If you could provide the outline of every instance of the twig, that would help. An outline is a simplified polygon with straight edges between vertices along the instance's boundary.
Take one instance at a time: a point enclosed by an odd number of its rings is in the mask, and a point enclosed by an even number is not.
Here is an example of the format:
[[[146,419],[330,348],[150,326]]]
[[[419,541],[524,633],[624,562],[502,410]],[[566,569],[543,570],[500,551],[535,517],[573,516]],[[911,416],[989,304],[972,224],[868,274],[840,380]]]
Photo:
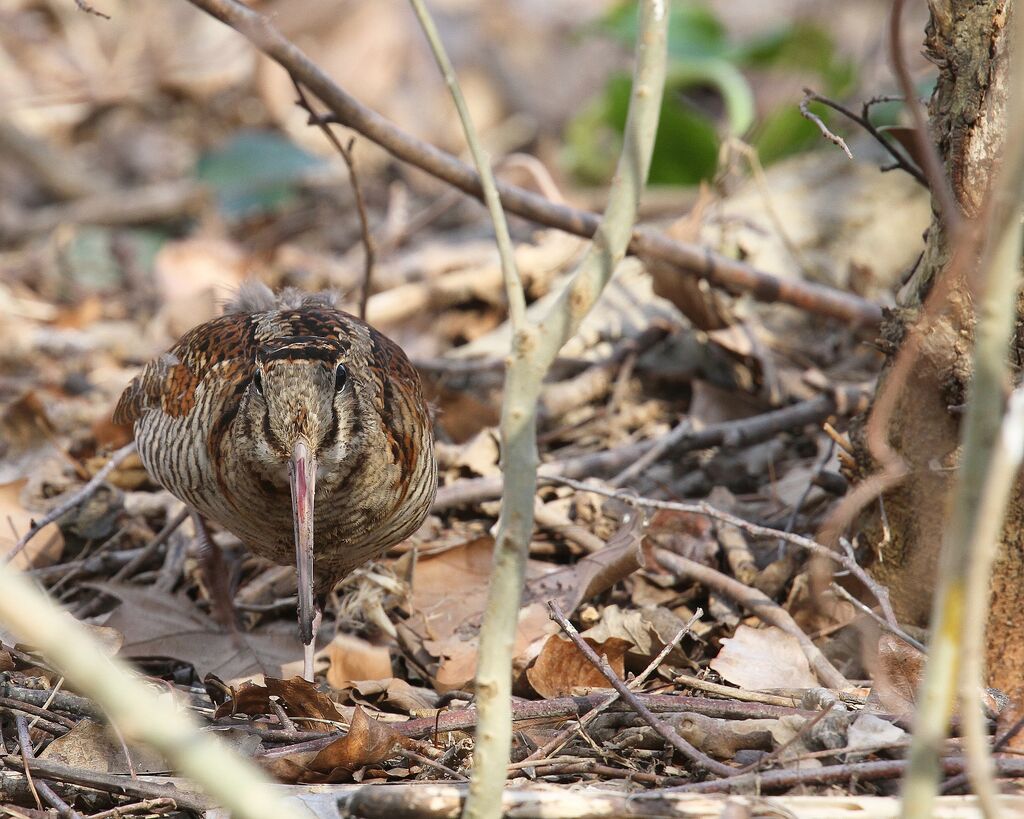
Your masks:
[[[482,146],[452,65],[433,20],[423,0],[410,0],[412,6],[427,39],[439,69],[452,97],[479,178],[484,200],[493,224],[508,304],[510,322],[514,333],[522,332],[526,323],[525,312],[526,308],[525,295],[521,278],[516,265],[514,250],[488,155]]]
[[[727,719],[777,718],[794,715],[810,718],[817,712],[795,707],[689,696],[637,693],[637,697],[654,713],[668,713],[691,712],[711,717]],[[513,705],[513,721],[532,722],[582,717],[608,699],[608,693],[598,693],[580,697],[564,697],[538,701],[516,701]],[[391,725],[400,735],[412,737],[427,737],[445,733],[471,730],[478,724],[476,707],[441,712],[435,717],[419,718]],[[320,750],[336,740],[338,736],[306,735],[310,737],[301,742],[267,750],[257,756],[269,759],[301,752]],[[253,730],[255,726],[247,724],[238,726],[241,730],[248,731],[280,741],[288,741],[284,733],[265,730]],[[628,705],[614,701],[606,709],[613,712],[631,711]]]
[[[0,566],[6,564],[20,553],[36,534],[47,525],[58,520],[68,512],[87,500],[97,491],[107,478],[128,456],[136,451],[136,446],[134,441],[113,452],[107,463],[82,488],[60,503],[46,514],[41,520],[34,522],[28,531],[18,540],[14,546],[0,562]]]
[[[0,620],[23,639],[35,645],[79,690],[91,697],[130,738],[142,741],[164,754],[185,774],[194,778],[227,808],[240,817],[282,817],[297,819],[299,813],[294,807],[283,802],[264,778],[253,766],[207,735],[200,734],[190,717],[135,678],[121,661],[106,656],[94,637],[33,586],[28,579],[3,566],[0,570]]]
[[[180,809],[202,813],[215,807],[214,800],[203,794],[182,790],[170,783],[162,783],[140,779],[134,780],[122,776],[70,766],[50,759],[32,759],[29,764],[34,776],[56,782],[75,784],[114,794],[126,795],[144,799],[172,799]],[[20,769],[20,758],[11,756],[1,758],[7,766]]]
[[[735,769],[708,756],[692,745],[676,732],[655,716],[615,673],[605,657],[599,657],[592,647],[582,639],[573,625],[568,621],[557,602],[549,601],[547,605],[551,618],[556,621],[581,653],[604,676],[619,695],[640,717],[666,741],[682,755],[698,766],[719,776],[729,776],[735,773]]]
[[[190,515],[188,508],[183,508],[174,517],[167,521],[158,534],[129,561],[122,566],[111,578],[111,583],[116,583],[130,577],[133,573],[146,563]]]
[[[742,701],[762,703],[787,707],[791,707],[796,703],[794,698],[781,696],[754,691],[748,691],[741,689],[733,688],[686,675],[675,676],[674,682],[688,688],[692,688]]]
[[[908,760],[898,759],[835,765],[816,768],[748,773],[724,779],[693,783],[666,790],[693,793],[741,793],[755,788],[761,791],[779,791],[807,784],[819,785],[838,784],[853,781],[864,782],[900,778],[908,768]],[[1014,759],[997,760],[997,767],[1000,775],[1015,778],[1024,775],[1024,760]],[[959,773],[966,768],[966,759],[959,757],[941,759],[942,769],[948,774]]]
[[[928,188],[928,180],[914,162],[899,151],[870,120],[869,115],[870,107],[876,103],[896,99],[902,100],[904,98],[880,97],[873,98],[864,103],[861,116],[857,114],[848,108],[829,98],[818,94],[807,88],[804,88],[805,97],[800,106],[801,113],[808,102],[815,101],[831,108],[857,124],[867,132],[893,157],[897,167],[903,170],[923,186]]]
[[[240,32],[311,91],[333,112],[330,119],[356,131],[399,158],[475,197],[482,196],[479,177],[468,165],[403,131],[350,96],[268,21],[267,17],[233,0],[188,0]],[[749,292],[757,299],[787,303],[818,314],[834,317],[858,326],[876,326],[881,319],[881,306],[852,294],[797,279],[785,280],[702,247],[677,241],[652,228],[642,227],[634,229],[629,250],[638,255],[656,258],[733,292]],[[592,236],[598,230],[599,218],[593,213],[560,205],[536,194],[513,185],[498,183],[497,187],[505,209],[526,219],[585,237]]]
[[[962,224],[962,217],[936,146],[931,137],[924,110],[919,101],[903,53],[901,33],[901,22],[904,0],[894,0],[891,11],[889,26],[889,54],[895,76],[914,124],[914,136],[923,164],[923,170],[934,200],[939,206],[939,211],[949,237],[954,241],[958,238]]]
[[[26,720],[24,716],[18,715],[15,719],[19,745],[21,750],[25,774],[31,788],[36,795],[36,799],[41,811],[42,807],[39,801],[40,795],[51,806],[57,810],[59,816],[63,819],[82,819],[81,815],[72,809],[50,786],[43,782],[35,783],[31,777],[30,768],[30,763],[34,758],[33,750]]]
[[[850,160],[854,158],[852,153],[844,139],[831,131],[820,117],[809,110],[808,105],[812,100],[816,101],[817,95],[812,94],[808,89],[804,89],[805,97],[799,104],[799,110],[802,116],[816,125],[824,138],[841,148]]]
[[[500,802],[511,745],[510,681],[512,641],[506,632],[516,627],[505,614],[519,608],[533,519],[533,502],[538,459],[535,410],[524,413],[515,403],[515,393],[525,371],[515,350],[507,373],[501,420],[501,465],[503,474],[511,475],[509,493],[504,497],[495,541],[494,562],[485,618],[481,628],[476,684],[482,730],[478,733],[473,756],[473,775],[464,816],[480,819],[494,815]],[[515,260],[514,251],[489,159],[481,145],[452,66],[433,21],[422,0],[410,0],[455,105],[475,165],[495,233],[515,347],[524,345],[528,338],[536,339],[536,331],[528,324],[524,289]]]
[[[90,815],[87,819],[119,819],[123,816],[133,814],[162,814],[178,809],[173,799],[165,797],[160,798],[150,799],[130,804],[118,806],[114,808]]]
[[[525,311],[510,303],[513,333],[502,408],[502,473],[506,482],[495,539],[494,563],[481,633],[475,683],[480,719],[473,756],[474,773],[464,814],[467,819],[484,819],[498,814],[511,746],[511,697],[512,651],[517,620],[508,613],[519,611],[533,526],[533,509],[537,478],[537,404],[544,378],[564,344],[575,334],[626,253],[650,165],[663,95],[667,57],[668,6],[661,0],[645,0],[639,4],[633,80],[622,148],[603,217],[582,260],[545,314],[536,323],[526,320]],[[510,301],[522,289],[506,277]]]
[[[88,14],[108,20],[112,19],[111,16],[98,10],[85,0],[75,0],[75,3],[78,9]]]
[[[707,586],[737,602],[767,624],[772,625],[796,638],[812,670],[824,685],[842,692],[854,686],[828,660],[785,610],[766,595],[714,569],[663,549],[657,549],[654,554],[658,562],[671,571]]]
[[[364,275],[361,289],[358,314],[360,319],[366,320],[367,303],[370,295],[376,256],[375,242],[369,227],[369,221],[361,184],[356,171],[353,150],[354,139],[350,139],[347,145],[343,145],[324,120],[316,115],[299,81],[294,75],[290,76],[298,96],[298,104],[307,112],[310,124],[316,124],[342,157],[348,169],[361,230],[362,241],[364,248]]]
[[[686,503],[653,499],[602,487],[594,483],[584,483],[561,476],[545,476],[545,480],[566,485],[578,490],[616,498],[636,506],[658,509],[663,509],[707,516],[736,527],[756,537],[780,540],[837,563],[849,571],[869,590],[879,603],[888,621],[898,627],[898,623],[890,603],[888,591],[874,580],[852,557],[831,549],[811,539],[794,533],[755,524],[716,508],[704,501]]]
[[[911,646],[923,653],[927,650],[925,645],[907,633],[904,629],[894,626],[836,582],[832,582],[830,586],[832,590],[873,620],[883,629],[891,633]]]
[[[720,446],[735,448],[767,440],[782,431],[820,422],[832,415],[848,415],[861,411],[866,403],[867,395],[857,388],[825,394],[779,409],[748,418],[709,425],[701,430],[686,429],[682,424],[669,433],[673,440],[664,452],[674,454]],[[540,479],[561,477],[578,479],[625,468],[665,440],[661,437],[604,451],[542,464],[538,471]],[[503,489],[503,477],[488,477],[462,480],[439,490],[432,508],[435,513],[458,506],[491,500],[501,496]]]
[[[604,701],[580,718],[577,724],[561,732],[543,746],[537,749],[517,765],[521,767],[528,767],[525,763],[542,759],[556,752],[561,745],[591,722],[619,699],[619,695],[616,691]],[[638,690],[646,680],[660,665],[672,650],[676,648],[704,612],[699,606],[687,623],[679,630],[675,636],[648,665],[640,675],[626,684],[633,691]]]

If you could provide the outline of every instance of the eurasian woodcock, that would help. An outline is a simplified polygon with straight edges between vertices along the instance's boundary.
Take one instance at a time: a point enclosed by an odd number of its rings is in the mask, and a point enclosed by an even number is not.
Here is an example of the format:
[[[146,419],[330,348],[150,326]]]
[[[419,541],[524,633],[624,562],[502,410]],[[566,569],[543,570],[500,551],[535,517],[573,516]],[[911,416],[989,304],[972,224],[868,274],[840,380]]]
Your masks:
[[[434,499],[437,481],[431,418],[417,374],[400,347],[365,322],[336,308],[333,296],[286,290],[277,296],[263,284],[245,284],[222,316],[191,329],[170,351],[148,364],[123,393],[113,416],[116,423],[133,424],[140,457],[151,476],[175,496],[240,538],[254,553],[281,564],[297,561],[299,631],[305,647],[305,675],[311,679],[313,642],[320,615],[313,600],[327,593],[339,579],[413,533],[422,523]]]

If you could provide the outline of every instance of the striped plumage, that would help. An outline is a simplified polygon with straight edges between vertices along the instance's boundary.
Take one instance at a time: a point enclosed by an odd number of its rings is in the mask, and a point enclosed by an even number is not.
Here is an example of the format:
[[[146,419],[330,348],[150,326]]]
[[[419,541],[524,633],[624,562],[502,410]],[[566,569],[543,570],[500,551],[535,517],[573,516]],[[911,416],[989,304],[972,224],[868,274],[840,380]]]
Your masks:
[[[113,419],[133,426],[141,457],[152,478],[179,498],[239,537],[255,553],[283,565],[295,561],[297,533],[289,475],[296,440],[307,443],[315,468],[313,528],[315,588],[320,595],[351,570],[409,536],[424,521],[437,489],[431,420],[417,374],[400,348],[366,323],[334,307],[331,297],[286,291],[278,298],[262,285],[248,285],[223,316],[192,329],[169,352],[147,365],[122,395]]]

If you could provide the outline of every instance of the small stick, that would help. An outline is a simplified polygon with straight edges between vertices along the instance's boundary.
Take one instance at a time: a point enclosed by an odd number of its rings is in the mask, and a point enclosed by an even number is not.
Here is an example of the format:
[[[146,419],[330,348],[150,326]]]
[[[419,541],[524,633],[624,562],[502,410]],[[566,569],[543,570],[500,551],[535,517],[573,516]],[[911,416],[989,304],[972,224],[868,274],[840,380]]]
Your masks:
[[[702,768],[719,776],[730,776],[735,773],[735,769],[708,756],[680,736],[652,713],[613,671],[606,658],[598,656],[594,649],[582,639],[577,631],[567,619],[556,601],[549,601],[547,605],[551,618],[558,623],[583,655],[597,669],[601,672],[623,700],[667,742],[684,756]]]
[[[844,139],[831,131],[820,117],[809,110],[808,105],[814,99],[816,95],[810,94],[805,88],[805,97],[799,104],[799,110],[802,116],[816,125],[824,138],[841,148],[849,159],[853,160],[853,154]]]
[[[616,691],[578,720],[578,724],[563,731],[543,746],[539,748],[517,765],[521,767],[528,767],[524,763],[543,759],[553,753],[576,732],[581,730],[620,698]],[[632,690],[636,691],[660,665],[668,655],[681,641],[704,612],[698,607],[688,622],[679,630],[675,636],[648,665],[638,677],[626,684]]]
[[[107,463],[79,490],[66,500],[60,503],[37,522],[34,522],[26,534],[19,539],[15,545],[0,562],[0,565],[8,563],[16,557],[39,531],[85,501],[95,493],[108,477],[128,456],[136,451],[136,445],[133,441],[113,453]]]
[[[928,652],[926,646],[898,627],[894,627],[861,601],[837,583],[831,582],[831,589],[856,607],[860,611],[876,622],[880,627],[896,636],[922,653]]]
[[[30,771],[30,761],[34,759],[34,755],[26,719],[23,715],[16,715],[16,722],[19,744],[21,750],[25,774],[30,787],[36,798],[37,804],[41,811],[40,795],[50,805],[58,811],[58,815],[64,819],[82,819],[81,815],[70,807],[49,785],[44,782],[34,783]]]
[[[620,499],[635,506],[684,512],[706,516],[734,526],[756,537],[776,538],[833,561],[844,567],[869,589],[878,602],[888,623],[895,628],[899,627],[886,590],[873,580],[859,564],[849,556],[830,549],[812,539],[786,531],[751,523],[739,517],[718,509],[703,501],[688,503],[656,500],[605,488],[593,483],[585,483],[557,475],[542,475],[541,480],[564,484],[578,490]]]
[[[361,185],[356,170],[353,152],[354,138],[350,139],[347,145],[343,145],[330,128],[330,121],[317,115],[314,111],[298,79],[291,72],[289,76],[292,81],[299,98],[298,103],[308,114],[308,124],[317,125],[342,157],[348,169],[360,224],[362,241],[365,251],[364,274],[359,305],[359,318],[365,321],[376,257],[376,245],[370,230],[368,217]]]
[[[137,813],[148,814],[163,814],[178,809],[173,799],[162,797],[121,806],[90,815],[87,819],[119,819],[124,815]]]

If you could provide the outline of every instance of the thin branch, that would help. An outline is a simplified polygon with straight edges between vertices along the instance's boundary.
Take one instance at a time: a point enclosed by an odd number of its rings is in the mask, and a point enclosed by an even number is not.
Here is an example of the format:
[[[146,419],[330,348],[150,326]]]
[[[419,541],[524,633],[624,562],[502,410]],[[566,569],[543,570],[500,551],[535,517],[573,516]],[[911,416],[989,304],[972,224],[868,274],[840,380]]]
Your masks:
[[[875,97],[864,103],[861,116],[857,114],[848,108],[829,98],[818,94],[807,88],[803,88],[805,96],[799,105],[802,113],[809,102],[816,101],[833,109],[858,125],[873,137],[894,159],[895,166],[905,171],[923,186],[928,188],[928,180],[916,164],[901,153],[870,120],[869,116],[870,106],[881,102],[904,99],[900,97]]]
[[[522,281],[516,265],[514,250],[488,155],[481,143],[452,65],[433,20],[423,0],[409,0],[427,39],[436,62],[451,95],[481,184],[484,201],[489,212],[494,229],[508,305],[510,321],[514,333],[521,331],[526,325],[526,302]]]
[[[783,431],[821,422],[833,415],[848,416],[864,410],[868,396],[857,388],[824,394],[778,409],[747,418],[710,425],[700,430],[691,429],[685,420],[663,438],[650,439],[600,452],[544,463],[538,473],[541,478],[560,476],[568,478],[582,478],[624,469],[655,448],[661,448],[665,438],[671,438],[670,444],[657,454],[676,454],[720,446],[736,448],[761,442]],[[461,505],[481,502],[501,497],[504,480],[501,476],[460,480],[439,490],[432,508],[435,513]],[[613,480],[620,482],[621,476]]]
[[[240,32],[312,92],[333,112],[330,119],[356,131],[397,157],[475,197],[483,196],[478,173],[451,155],[408,134],[349,95],[268,21],[267,17],[234,0],[188,0]],[[758,300],[788,303],[807,311],[839,319],[857,326],[876,326],[881,320],[881,306],[841,290],[795,279],[782,279],[697,245],[676,241],[653,228],[642,227],[634,229],[629,251],[641,256],[656,258],[731,292],[752,294]],[[596,232],[600,223],[598,215],[552,202],[545,197],[519,187],[498,182],[497,188],[506,211],[526,219],[588,238]]]
[[[901,22],[904,0],[893,0],[889,26],[889,52],[893,70],[914,125],[914,135],[923,164],[923,170],[934,200],[938,205],[947,233],[951,240],[956,240],[962,225],[962,217],[936,146],[931,136],[923,107],[918,99],[903,52],[901,32]]]
[[[809,102],[815,99],[816,95],[811,94],[807,89],[804,89],[805,95],[804,99],[800,102],[798,107],[801,114],[804,118],[815,124],[824,138],[842,149],[849,159],[854,159],[853,154],[844,139],[832,132],[820,117],[809,110],[808,106]]]
[[[832,590],[872,620],[883,629],[887,631],[923,653],[927,650],[925,645],[897,626],[895,627],[837,583],[833,582],[829,585]]]
[[[687,502],[665,501],[637,496],[636,493],[604,488],[594,483],[584,483],[562,476],[546,476],[547,481],[566,485],[578,490],[616,498],[639,507],[670,510],[709,517],[736,527],[756,537],[780,540],[805,550],[812,554],[835,562],[853,574],[875,597],[883,611],[887,622],[895,629],[900,628],[890,602],[888,591],[877,583],[852,557],[831,549],[812,539],[787,531],[752,523],[732,514],[718,509],[705,501]]]
[[[53,508],[41,519],[33,523],[29,530],[18,540],[14,546],[0,562],[1,565],[7,564],[22,551],[37,533],[46,526],[58,520],[64,515],[90,498],[102,485],[110,474],[130,455],[136,451],[136,445],[134,441],[114,452],[107,463],[79,490]]]
[[[474,749],[474,771],[464,815],[469,819],[484,819],[498,814],[511,746],[511,696],[512,652],[517,619],[509,614],[519,611],[533,526],[533,512],[539,459],[536,438],[538,403],[544,377],[562,347],[575,332],[586,314],[591,310],[619,262],[624,258],[649,170],[663,94],[667,56],[668,9],[662,0],[646,0],[639,4],[633,80],[621,154],[608,194],[607,207],[586,253],[567,284],[538,323],[525,322],[515,330],[505,384],[501,419],[502,469],[505,485],[494,548],[494,563],[479,644],[476,680],[480,725]]]
[[[516,768],[529,767],[527,763],[544,759],[554,753],[575,734],[581,730],[620,698],[617,690],[604,701],[580,718],[576,724],[561,732],[544,745],[540,747],[519,763],[514,764]],[[632,691],[637,691],[664,660],[679,644],[692,627],[703,615],[703,610],[698,607],[687,623],[680,629],[672,640],[667,643],[659,653],[648,665],[640,675],[627,683],[627,687]]]
[[[360,319],[366,321],[366,309],[370,294],[376,257],[375,242],[369,227],[369,221],[361,184],[356,169],[353,151],[354,139],[350,139],[347,145],[343,145],[323,118],[317,116],[300,83],[294,75],[289,75],[298,96],[298,104],[307,112],[309,124],[316,124],[342,157],[348,170],[360,225],[362,242],[364,247],[364,275],[361,289],[358,314]]]
[[[19,715],[15,717],[18,740],[24,765],[25,774],[31,789],[36,796],[38,805],[40,796],[52,807],[56,809],[61,819],[82,819],[82,815],[75,811],[47,784],[43,782],[35,783],[31,777],[30,768],[30,761],[34,759],[34,754],[26,720],[24,716]]]
[[[548,600],[547,605],[551,618],[556,621],[586,659],[604,676],[619,695],[641,718],[671,746],[682,755],[701,768],[719,776],[730,776],[736,773],[736,769],[713,759],[692,745],[677,732],[660,720],[647,708],[615,673],[604,656],[599,657],[592,647],[581,638],[578,632],[565,616],[557,602]]]

